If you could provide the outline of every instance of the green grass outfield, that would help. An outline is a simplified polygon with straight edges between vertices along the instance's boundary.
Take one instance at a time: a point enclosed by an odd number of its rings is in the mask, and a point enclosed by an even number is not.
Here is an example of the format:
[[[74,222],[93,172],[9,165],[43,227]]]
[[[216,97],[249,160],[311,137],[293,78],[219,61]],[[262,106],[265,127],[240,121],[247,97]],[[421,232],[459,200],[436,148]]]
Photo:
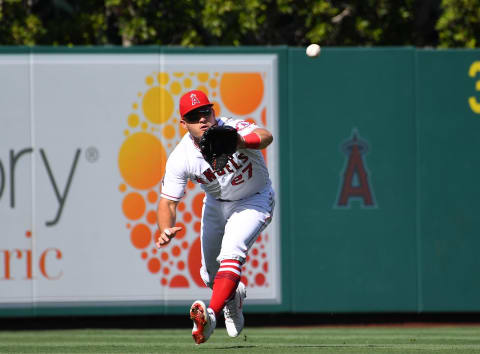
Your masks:
[[[232,339],[228,337],[224,328],[218,328],[208,342],[198,346],[193,343],[189,330],[183,329],[136,330],[100,329],[19,331],[0,331],[0,353],[7,353],[217,353],[310,353],[314,352],[327,353],[480,353],[480,326],[395,327],[391,326],[383,327],[374,326],[358,327],[348,326],[346,327],[248,328],[238,337]]]

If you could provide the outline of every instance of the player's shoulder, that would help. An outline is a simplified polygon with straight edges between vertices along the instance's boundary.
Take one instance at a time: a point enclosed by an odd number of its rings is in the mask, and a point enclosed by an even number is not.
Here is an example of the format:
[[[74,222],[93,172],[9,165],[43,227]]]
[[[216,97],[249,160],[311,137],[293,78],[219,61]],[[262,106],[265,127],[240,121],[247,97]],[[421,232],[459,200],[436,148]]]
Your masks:
[[[187,139],[191,139],[186,134],[175,147],[171,152],[168,157],[166,164],[166,175],[174,175],[181,176],[185,175],[189,168],[190,162],[189,163],[191,152],[189,148]]]
[[[233,127],[238,131],[240,131],[248,127],[252,128],[257,126],[253,123],[242,119],[236,119],[229,117],[221,117],[219,118],[218,119],[218,124],[221,125],[227,125]]]
[[[177,159],[181,157],[181,156],[185,157],[181,160],[184,160],[186,156],[190,155],[191,154],[191,150],[194,149],[194,145],[192,141],[192,139],[189,133],[186,133],[178,143],[170,154],[169,159],[173,159],[173,158]]]

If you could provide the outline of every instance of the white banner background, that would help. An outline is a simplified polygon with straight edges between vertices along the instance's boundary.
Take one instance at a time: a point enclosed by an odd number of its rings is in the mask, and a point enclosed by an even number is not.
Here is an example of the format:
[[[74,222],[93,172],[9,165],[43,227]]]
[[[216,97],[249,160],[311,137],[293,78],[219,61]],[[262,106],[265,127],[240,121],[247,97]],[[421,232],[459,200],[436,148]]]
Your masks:
[[[197,298],[209,299],[210,290],[198,285],[198,276],[190,270],[198,260],[191,251],[198,236],[194,226],[200,221],[194,210],[194,201],[201,191],[198,186],[188,189],[184,209],[179,215],[188,232],[177,244],[158,251],[141,236],[132,236],[132,230],[140,223],[153,233],[156,228],[147,214],[156,208],[155,194],[159,189],[159,183],[147,188],[137,188],[125,180],[126,172],[135,174],[134,166],[122,166],[120,152],[132,136],[139,133],[155,137],[168,155],[183,134],[178,125],[178,100],[182,93],[193,88],[206,89],[220,115],[248,119],[266,127],[277,137],[277,59],[273,55],[46,54],[0,56],[0,104],[1,108],[0,158],[0,306],[45,305],[116,304],[133,301],[137,304],[183,304]],[[244,270],[250,303],[280,303],[280,254],[277,155],[277,145],[276,140],[266,151],[266,159],[277,194],[277,211],[272,223],[262,235]],[[138,204],[125,202],[129,193],[139,196],[144,213],[129,219]],[[170,100],[166,104],[168,112],[173,101],[173,112],[168,115],[162,105],[166,96]],[[262,91],[255,87],[245,88],[261,80]],[[159,97],[158,108],[150,103],[152,98]],[[238,100],[233,95],[238,88]],[[144,155],[141,150],[133,153]],[[237,100],[247,102],[243,106]]]

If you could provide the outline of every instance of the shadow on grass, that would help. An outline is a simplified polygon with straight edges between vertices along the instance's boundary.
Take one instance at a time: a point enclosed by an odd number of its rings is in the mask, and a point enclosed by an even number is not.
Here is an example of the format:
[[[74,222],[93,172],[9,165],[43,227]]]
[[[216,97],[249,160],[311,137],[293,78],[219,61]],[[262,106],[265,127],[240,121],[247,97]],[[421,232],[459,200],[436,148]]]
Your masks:
[[[253,348],[260,347],[257,345],[236,345],[234,346],[217,347],[215,348],[205,348],[203,349],[214,350],[218,350],[235,349]]]
[[[357,348],[361,347],[370,348],[392,348],[384,345],[378,345],[370,344],[362,346],[354,345],[339,345],[281,345],[277,346],[259,345],[243,345],[245,346],[240,345],[220,347],[210,348],[212,347],[206,348],[200,348],[207,350],[232,350],[250,348],[263,348],[267,349],[294,348]]]

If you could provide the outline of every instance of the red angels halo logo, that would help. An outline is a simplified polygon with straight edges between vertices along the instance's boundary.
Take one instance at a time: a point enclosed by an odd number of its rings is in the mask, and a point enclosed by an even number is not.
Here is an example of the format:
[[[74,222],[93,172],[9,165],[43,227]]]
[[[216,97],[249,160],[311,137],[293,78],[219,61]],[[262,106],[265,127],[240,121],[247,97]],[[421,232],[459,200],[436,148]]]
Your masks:
[[[350,208],[350,200],[360,200],[362,207],[367,207],[371,208],[376,206],[373,195],[371,186],[369,182],[368,174],[364,157],[368,151],[368,146],[365,140],[360,139],[357,129],[353,128],[352,137],[350,138],[342,144],[342,151],[347,157],[346,167],[341,175],[341,179],[340,188],[335,206],[338,208]]]

